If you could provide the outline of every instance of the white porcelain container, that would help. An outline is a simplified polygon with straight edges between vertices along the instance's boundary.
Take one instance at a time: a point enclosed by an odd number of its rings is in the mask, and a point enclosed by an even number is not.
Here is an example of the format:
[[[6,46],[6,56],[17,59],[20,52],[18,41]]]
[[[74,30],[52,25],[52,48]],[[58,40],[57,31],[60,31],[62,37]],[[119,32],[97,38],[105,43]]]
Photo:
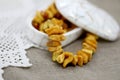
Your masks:
[[[27,20],[27,32],[26,32],[28,39],[34,43],[35,44],[43,48],[47,48],[46,43],[48,42],[48,38],[47,34],[44,33],[39,31],[33,27],[32,22],[33,19],[35,15],[34,14],[30,16],[29,16]],[[82,29],[79,27],[74,29],[73,30],[68,32],[64,34],[66,38],[66,40],[62,42],[62,46],[65,46],[75,40],[79,37],[80,37],[80,36],[82,33]]]

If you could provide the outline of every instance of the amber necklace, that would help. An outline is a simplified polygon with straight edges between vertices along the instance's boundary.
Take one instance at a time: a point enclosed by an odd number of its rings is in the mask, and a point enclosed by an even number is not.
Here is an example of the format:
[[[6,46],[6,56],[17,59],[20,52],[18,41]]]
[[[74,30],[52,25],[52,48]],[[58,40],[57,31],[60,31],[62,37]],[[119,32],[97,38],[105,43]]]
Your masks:
[[[57,36],[55,32],[55,36],[53,31],[53,35],[49,35],[49,39],[50,39],[48,43],[47,42],[48,49],[51,53],[52,51],[52,59],[53,61],[57,61],[58,63],[63,64],[63,67],[65,67],[70,63],[72,63],[74,65],[78,64],[80,66],[84,66],[82,65],[88,63],[91,59],[93,54],[96,50],[97,46],[97,38],[98,38],[97,36],[90,33],[87,33],[85,38],[82,43],[82,49],[77,51],[77,54],[75,55],[73,55],[73,53],[65,51],[62,49],[60,40],[62,41],[64,39],[62,33],[58,35]]]
[[[63,34],[66,32],[75,28],[72,24],[69,25],[66,23],[65,22],[66,20],[62,17],[61,16],[57,10],[54,4],[52,4],[48,9],[43,12],[37,12],[36,15],[33,20],[32,23],[35,28],[47,34],[48,34],[49,40],[47,44],[48,48],[48,49],[52,54],[52,60],[57,62],[63,65],[63,67],[66,67],[68,64],[73,63],[71,64],[76,65],[78,64],[79,66],[83,66],[83,64],[85,64],[89,62],[91,60],[93,53],[95,53],[97,46],[97,42],[98,36],[95,35],[91,33],[86,33],[86,36],[82,43],[82,49],[77,51],[77,54],[75,55],[71,52],[64,51],[62,48],[61,40],[62,41],[66,40],[65,39],[65,36]],[[72,27],[69,28],[69,26],[70,26],[72,25]]]

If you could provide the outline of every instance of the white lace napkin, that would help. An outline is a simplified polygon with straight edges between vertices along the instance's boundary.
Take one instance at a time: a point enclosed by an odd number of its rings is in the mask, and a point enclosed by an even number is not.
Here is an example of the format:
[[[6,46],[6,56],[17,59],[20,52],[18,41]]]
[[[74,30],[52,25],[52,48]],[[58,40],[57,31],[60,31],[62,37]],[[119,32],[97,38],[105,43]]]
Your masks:
[[[22,30],[23,27],[23,29],[25,28],[25,24],[20,24],[23,22],[19,21],[15,21],[15,22],[10,25],[11,26],[6,26],[3,28],[0,27],[1,30],[0,35],[0,68],[3,68],[9,66],[15,66],[28,67],[32,65],[29,63],[29,59],[26,57],[26,53],[25,49],[29,49],[28,48],[33,46],[33,44],[27,40],[24,34],[23,34],[25,30]],[[1,75],[3,72],[1,74],[1,70],[0,73]],[[15,23],[17,24],[14,24]]]
[[[26,51],[25,50],[35,45],[29,41],[25,36],[26,28],[27,24],[26,26],[26,21],[27,17],[34,8],[34,4],[33,4],[32,0],[10,0],[12,1],[6,0],[0,0],[0,80],[3,80],[2,75],[4,71],[2,69],[5,67],[11,66],[22,67],[29,67],[33,64],[29,63],[29,60],[26,55]]]

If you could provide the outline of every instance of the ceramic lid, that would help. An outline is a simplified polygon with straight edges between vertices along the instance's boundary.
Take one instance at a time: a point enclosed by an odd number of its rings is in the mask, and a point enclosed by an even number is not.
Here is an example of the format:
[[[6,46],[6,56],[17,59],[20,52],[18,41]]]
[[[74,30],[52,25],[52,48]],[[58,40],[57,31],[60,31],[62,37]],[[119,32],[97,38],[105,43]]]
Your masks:
[[[55,3],[57,8],[62,15],[67,19],[78,26],[81,27],[87,31],[88,31],[97,35],[104,39],[108,40],[113,41],[117,39],[120,31],[119,25],[117,23],[108,13],[92,4],[86,0],[56,0]]]

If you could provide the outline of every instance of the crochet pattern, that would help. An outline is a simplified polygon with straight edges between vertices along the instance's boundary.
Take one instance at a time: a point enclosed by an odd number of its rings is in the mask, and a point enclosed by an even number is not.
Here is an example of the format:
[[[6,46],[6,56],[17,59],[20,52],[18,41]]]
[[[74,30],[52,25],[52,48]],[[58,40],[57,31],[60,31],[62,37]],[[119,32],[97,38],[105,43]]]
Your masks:
[[[4,71],[2,69],[9,66],[24,67],[30,67],[32,64],[29,63],[29,59],[27,58],[25,49],[27,49],[35,45],[29,41],[26,37],[25,32],[26,25],[25,21],[27,18],[28,13],[33,9],[33,3],[29,0],[25,0],[23,1],[19,0],[15,2],[14,0],[11,0],[8,5],[5,4],[9,2],[5,0],[2,0],[2,2],[0,4],[4,4],[5,5],[0,5],[1,6],[0,9],[0,31],[1,29],[0,34],[0,80],[3,80],[2,75]],[[26,1],[29,4],[27,5],[26,6]],[[17,5],[13,5],[14,4],[15,4]],[[12,8],[13,7],[14,7],[14,9]],[[13,6],[15,6],[17,7],[15,7]],[[20,6],[18,7],[16,6]],[[21,12],[22,10],[22,14]],[[4,7],[5,6],[7,7]]]

